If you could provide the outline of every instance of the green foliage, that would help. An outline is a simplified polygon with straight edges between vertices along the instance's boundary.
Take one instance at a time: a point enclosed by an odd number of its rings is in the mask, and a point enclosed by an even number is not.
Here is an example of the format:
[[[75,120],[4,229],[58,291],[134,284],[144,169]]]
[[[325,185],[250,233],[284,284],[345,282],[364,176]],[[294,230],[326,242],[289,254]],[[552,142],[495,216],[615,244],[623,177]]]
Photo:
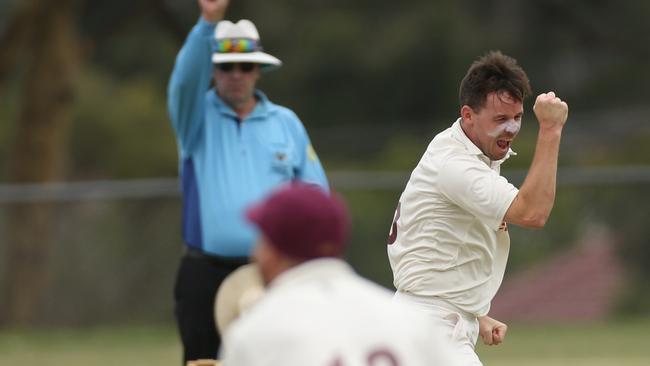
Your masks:
[[[617,5],[579,1],[561,5],[553,3],[490,4],[473,0],[432,2],[420,0],[396,8],[392,2],[350,1],[249,1],[232,3],[227,15],[229,19],[249,18],[257,22],[266,50],[284,60],[285,66],[278,71],[264,75],[260,85],[274,100],[295,110],[311,131],[318,130],[350,135],[344,147],[371,142],[375,147],[360,154],[337,145],[337,151],[319,142],[320,136],[312,132],[322,159],[333,159],[335,166],[357,164],[344,161],[346,155],[363,165],[379,156],[394,155],[395,147],[387,146],[394,136],[382,133],[387,127],[402,130],[430,128],[431,132],[448,125],[458,115],[457,86],[471,61],[490,49],[500,49],[516,57],[527,71],[537,92],[554,89],[570,102],[572,123],[590,119],[613,107],[620,109],[645,105],[646,86],[650,79],[647,63],[648,57],[639,38],[649,11],[645,3],[634,2]],[[168,12],[165,18],[149,3],[134,3],[125,0],[83,2],[79,25],[87,61],[79,84],[78,115],[88,125],[74,128],[70,176],[85,177],[102,175],[120,178],[160,174],[171,170],[170,158],[162,152],[160,162],[142,156],[140,173],[132,165],[141,158],[133,145],[123,151],[117,163],[112,153],[81,151],[82,139],[99,139],[80,135],[124,135],[122,123],[88,122],[116,118],[166,121],[164,93],[175,55],[182,40],[199,15],[196,4],[177,1],[159,2]],[[527,125],[515,147],[521,156],[508,163],[508,168],[524,168],[533,150],[531,101],[527,101]],[[647,133],[621,149],[619,162],[642,161]],[[16,94],[2,93],[2,121],[14,121],[21,101]],[[591,159],[582,156],[573,160],[564,151],[560,158],[568,162],[588,163],[598,158],[600,162],[608,158],[610,149],[601,149],[606,156],[590,153]],[[170,135],[156,133],[148,138],[151,145],[170,148]],[[113,97],[110,93],[123,94],[127,88],[134,101],[121,99],[102,103],[91,96]],[[606,131],[580,126],[584,140],[598,139]],[[0,142],[8,141],[11,132],[7,123],[0,127]],[[7,144],[1,144],[0,161],[7,160]],[[16,4],[10,2],[0,5],[9,15]],[[644,109],[625,117],[642,119]],[[110,139],[116,150],[123,147],[107,136],[98,146]],[[609,24],[616,32],[605,31],[600,25]],[[138,109],[118,114],[114,109]],[[631,145],[641,150],[633,153]],[[135,134],[133,140],[143,141]]]
[[[118,82],[100,73],[86,72],[78,82],[79,98],[69,144],[71,170],[74,177],[81,178],[132,178],[158,176],[172,176],[176,174],[177,160],[175,142],[164,104],[164,94],[151,80],[134,78],[126,81]]]
[[[151,18],[146,18],[141,21],[128,23],[103,38],[96,40],[93,44],[95,48],[91,56],[89,71],[100,72],[113,82],[128,83],[136,79],[150,83],[157,88],[158,94],[165,93],[169,76],[171,72],[176,55],[180,47],[165,29],[164,29]],[[159,100],[155,107],[159,108],[160,104],[164,104],[164,100]]]

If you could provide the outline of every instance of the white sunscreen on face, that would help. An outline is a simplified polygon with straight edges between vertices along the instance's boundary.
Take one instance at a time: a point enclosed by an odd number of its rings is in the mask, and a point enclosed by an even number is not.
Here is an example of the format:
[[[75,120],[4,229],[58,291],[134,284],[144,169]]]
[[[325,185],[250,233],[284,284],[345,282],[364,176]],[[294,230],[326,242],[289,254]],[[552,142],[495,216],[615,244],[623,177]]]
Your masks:
[[[493,130],[487,133],[490,136],[495,138],[499,136],[505,132],[512,135],[516,135],[519,131],[521,126],[521,121],[509,120],[500,124]]]

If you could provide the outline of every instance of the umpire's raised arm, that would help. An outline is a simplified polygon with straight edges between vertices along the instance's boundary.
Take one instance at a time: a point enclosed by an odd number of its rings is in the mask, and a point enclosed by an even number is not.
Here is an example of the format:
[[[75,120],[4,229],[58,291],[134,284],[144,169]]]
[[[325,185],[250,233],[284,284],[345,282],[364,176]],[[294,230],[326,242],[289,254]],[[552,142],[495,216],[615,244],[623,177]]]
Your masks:
[[[201,11],[201,16],[188,35],[183,46],[177,56],[168,87],[168,110],[173,127],[176,131],[178,142],[183,152],[189,150],[203,121],[204,116],[205,102],[204,94],[208,90],[212,76],[212,66],[210,58],[212,52],[211,45],[216,23],[223,19],[229,0],[198,0]]]

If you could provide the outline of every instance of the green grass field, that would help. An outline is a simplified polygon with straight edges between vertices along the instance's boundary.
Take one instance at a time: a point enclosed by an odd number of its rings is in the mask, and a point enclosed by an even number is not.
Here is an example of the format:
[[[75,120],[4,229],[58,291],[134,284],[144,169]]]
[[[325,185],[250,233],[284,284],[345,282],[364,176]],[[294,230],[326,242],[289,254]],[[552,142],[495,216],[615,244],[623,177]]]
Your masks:
[[[174,328],[170,327],[127,327],[111,328],[104,327],[95,329],[73,330],[8,331],[0,331],[0,366],[29,365],[68,366],[155,366],[173,365],[177,366],[181,364],[181,351]]]
[[[502,345],[491,347],[480,345],[477,349],[481,358],[486,365],[508,366],[512,365],[535,366],[542,365],[595,366],[607,365],[616,366],[645,366],[650,365],[650,319],[612,323],[572,325],[534,325],[510,324],[506,340]]]
[[[84,365],[101,366],[148,366],[180,365],[180,349],[174,329],[170,327],[106,327],[80,330],[0,331],[0,366],[19,365],[78,366]],[[650,366],[650,319],[602,324],[578,325],[529,325],[511,324],[505,344],[495,347],[478,346],[478,351],[485,364],[504,366],[514,365],[533,366],[541,365],[598,366],[602,365],[631,366]]]

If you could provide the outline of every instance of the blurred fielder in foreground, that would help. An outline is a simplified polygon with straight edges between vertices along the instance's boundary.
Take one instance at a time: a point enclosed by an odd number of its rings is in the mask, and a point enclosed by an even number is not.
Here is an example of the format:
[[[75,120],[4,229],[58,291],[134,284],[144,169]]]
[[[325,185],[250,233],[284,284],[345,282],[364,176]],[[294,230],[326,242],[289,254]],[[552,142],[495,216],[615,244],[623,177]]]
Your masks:
[[[283,183],[294,180],[308,181],[327,189],[326,177],[304,127],[296,115],[288,109],[273,103],[260,91],[255,88],[262,72],[280,67],[280,60],[262,51],[259,35],[254,24],[246,19],[235,23],[222,19],[228,4],[228,0],[199,0],[202,16],[189,34],[176,59],[168,90],[168,107],[179,150],[180,174],[183,197],[183,238],[187,249],[179,268],[174,291],[176,317],[183,345],[185,361],[216,357],[220,341],[214,323],[213,303],[218,286],[228,274],[247,262],[255,240],[253,227],[244,219],[244,208],[258,200]]]
[[[348,214],[343,202],[319,189],[301,184],[296,184],[282,189],[248,211],[248,217],[258,228],[260,232],[254,252],[254,259],[258,264],[267,289],[263,297],[242,316],[231,324],[224,337],[221,361],[228,366],[300,366],[311,365],[334,366],[359,365],[454,365],[447,355],[449,349],[440,336],[413,311],[405,305],[394,302],[389,291],[358,276],[340,257],[344,251],[349,229]]]
[[[457,346],[454,351],[463,365],[482,365],[474,349],[479,334],[486,345],[497,345],[503,341],[507,329],[506,325],[487,316],[491,302],[502,281],[510,245],[507,223],[532,228],[543,227],[550,214],[555,198],[557,164],[561,133],[567,118],[568,106],[552,92],[538,95],[533,110],[540,125],[535,153],[526,179],[519,190],[500,175],[500,165],[513,154],[511,146],[521,127],[524,100],[531,92],[528,77],[515,60],[498,52],[491,52],[472,64],[460,85],[460,118],[449,128],[435,136],[411,176],[400,198],[389,235],[388,254],[396,288],[395,300],[413,304],[429,315],[435,323],[446,328],[447,337]]]

